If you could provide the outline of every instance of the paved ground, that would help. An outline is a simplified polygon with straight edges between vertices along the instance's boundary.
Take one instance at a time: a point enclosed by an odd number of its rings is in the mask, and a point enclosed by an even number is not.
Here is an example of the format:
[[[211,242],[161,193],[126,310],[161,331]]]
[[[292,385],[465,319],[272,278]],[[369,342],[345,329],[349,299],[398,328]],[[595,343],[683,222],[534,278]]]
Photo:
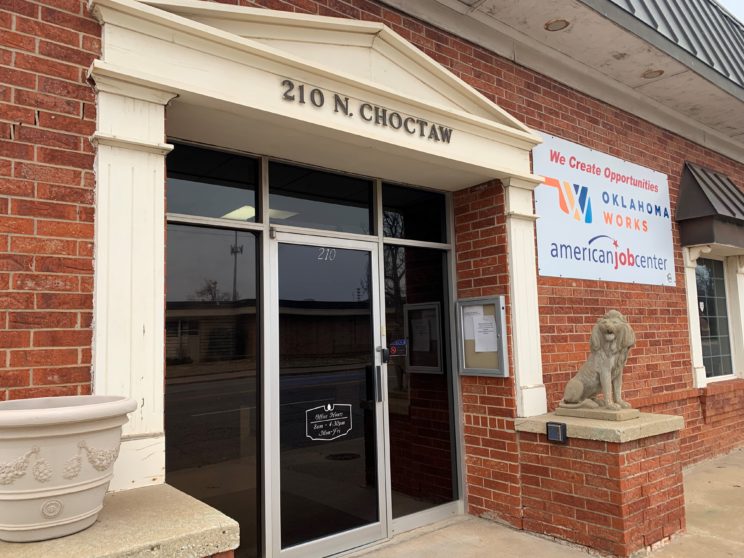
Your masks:
[[[470,517],[461,517],[399,535],[383,545],[351,555],[355,557],[374,558],[468,558],[498,557],[521,558],[588,558],[588,554],[580,549],[528,534],[482,519]]]
[[[735,451],[730,454],[692,467],[685,475],[685,482],[687,533],[679,537],[666,546],[651,554],[651,558],[739,558],[744,557],[744,448]]]
[[[725,456],[694,466],[685,472],[685,485],[687,520],[687,533],[679,536],[663,547],[649,554],[649,558],[744,558],[744,448]],[[474,517],[461,517],[400,535],[380,546],[362,551],[353,555],[368,558],[478,558],[496,556],[507,556],[511,558],[586,558],[589,554],[583,549],[545,539]]]

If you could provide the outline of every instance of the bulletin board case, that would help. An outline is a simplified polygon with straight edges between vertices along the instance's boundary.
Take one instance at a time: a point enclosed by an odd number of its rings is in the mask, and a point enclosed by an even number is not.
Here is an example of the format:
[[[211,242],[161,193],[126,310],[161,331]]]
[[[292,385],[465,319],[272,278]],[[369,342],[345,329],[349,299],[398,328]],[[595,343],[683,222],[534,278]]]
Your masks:
[[[504,377],[509,377],[507,351],[505,311],[505,296],[479,298],[461,299],[456,304],[459,375],[478,375]]]

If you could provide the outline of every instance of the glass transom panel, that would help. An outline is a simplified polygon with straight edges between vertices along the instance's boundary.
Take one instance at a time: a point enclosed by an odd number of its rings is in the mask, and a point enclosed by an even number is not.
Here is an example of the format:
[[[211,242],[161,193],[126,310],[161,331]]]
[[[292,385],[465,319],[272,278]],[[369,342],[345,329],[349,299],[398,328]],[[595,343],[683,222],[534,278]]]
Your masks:
[[[269,219],[270,223],[359,234],[373,234],[372,204],[373,182],[369,180],[271,161],[269,168]]]
[[[447,241],[446,234],[446,208],[445,197],[442,193],[388,184],[383,184],[382,192],[383,208],[383,233],[385,237],[443,243]]]
[[[259,165],[257,159],[233,153],[208,149],[177,143],[167,159],[167,212],[250,222],[256,221],[256,189]]]

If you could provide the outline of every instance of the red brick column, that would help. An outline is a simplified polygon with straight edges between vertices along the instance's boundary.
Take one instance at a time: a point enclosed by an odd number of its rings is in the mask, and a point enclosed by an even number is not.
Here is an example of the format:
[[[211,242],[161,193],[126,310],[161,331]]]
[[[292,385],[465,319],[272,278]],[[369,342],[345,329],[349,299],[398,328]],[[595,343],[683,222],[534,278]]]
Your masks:
[[[518,431],[522,487],[523,529],[556,537],[619,556],[628,556],[634,552],[653,545],[685,529],[685,517],[679,429],[628,441],[612,442],[571,437],[571,426],[578,420],[552,416],[550,420],[569,423],[569,441],[565,444],[550,443],[542,433]],[[661,415],[641,415],[648,417],[661,417]]]

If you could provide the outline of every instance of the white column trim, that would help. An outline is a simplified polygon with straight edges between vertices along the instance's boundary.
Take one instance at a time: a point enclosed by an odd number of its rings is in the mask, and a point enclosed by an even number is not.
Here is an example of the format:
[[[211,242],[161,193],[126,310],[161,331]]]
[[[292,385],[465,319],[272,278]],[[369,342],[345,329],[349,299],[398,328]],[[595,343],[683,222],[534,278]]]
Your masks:
[[[173,98],[178,97],[177,93],[151,85],[137,82],[137,78],[133,77],[127,72],[112,68],[100,60],[94,60],[87,72],[87,78],[95,82],[95,91],[113,93],[143,101],[147,101],[158,104],[167,105]]]
[[[729,327],[732,356],[732,365],[735,376],[744,377],[744,256],[736,255],[725,258],[724,267],[727,295]]]
[[[739,320],[740,326],[739,334],[737,339],[739,355],[738,365],[741,367],[735,371],[740,377],[744,377],[744,255],[738,255],[735,260],[736,268],[736,291],[738,299],[738,311],[735,318]]]
[[[91,138],[91,142],[94,146],[105,145],[107,146],[138,150],[155,154],[165,155],[173,150],[174,146],[166,143],[155,144],[142,142],[135,139],[114,136],[106,133],[95,132]]]
[[[535,221],[537,217],[534,213],[533,194],[534,188],[541,183],[539,177],[534,180],[511,178],[504,180],[507,239],[511,309],[512,353],[516,393],[517,415],[521,418],[547,413],[547,397],[542,374],[541,346],[537,286],[537,271],[535,247]]]
[[[91,74],[97,90],[97,130],[90,140],[96,147],[96,191],[93,366],[92,375],[94,393],[132,396],[139,404],[124,428],[122,446],[110,489],[115,491],[164,482],[165,462],[164,418],[163,413],[164,383],[165,203],[165,155],[173,148],[165,142],[165,104],[175,95],[98,75],[94,70]]]
[[[536,214],[523,213],[518,211],[510,211],[506,213],[507,218],[511,218],[522,219],[527,221],[534,222],[539,218]]]
[[[699,316],[696,275],[697,259],[705,254],[709,254],[712,250],[711,246],[702,245],[682,248],[684,263],[686,296],[687,304],[689,338],[694,386],[698,388],[706,387],[707,383],[706,373],[703,361],[703,356]]]

